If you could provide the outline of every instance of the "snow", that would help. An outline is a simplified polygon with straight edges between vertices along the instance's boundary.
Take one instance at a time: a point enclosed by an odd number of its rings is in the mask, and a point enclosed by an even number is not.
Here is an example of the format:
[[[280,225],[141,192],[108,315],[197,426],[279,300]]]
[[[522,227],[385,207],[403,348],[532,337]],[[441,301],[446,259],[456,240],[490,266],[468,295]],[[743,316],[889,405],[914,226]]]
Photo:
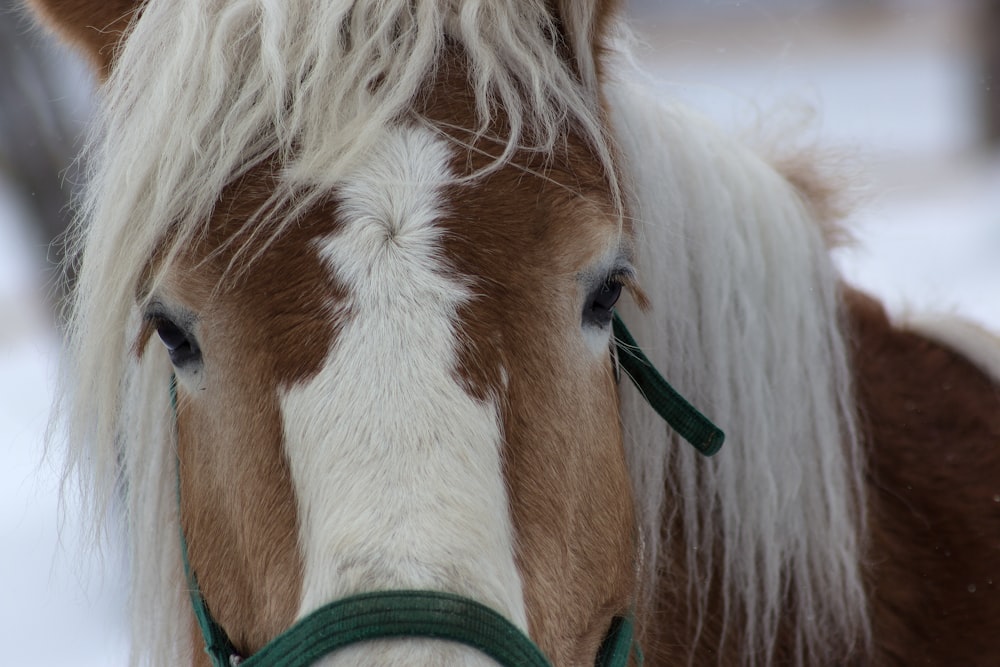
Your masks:
[[[639,59],[657,75],[663,94],[684,100],[720,124],[749,137],[762,136],[783,145],[798,144],[833,155],[851,178],[852,196],[860,202],[846,223],[856,242],[835,252],[835,259],[849,281],[881,297],[896,315],[921,309],[959,315],[1000,331],[1000,212],[1000,150],[985,151],[978,144],[979,65],[968,36],[968,17],[943,4],[921,12],[905,11],[879,19],[868,16],[819,20],[807,13],[768,16],[766,20],[736,22],[722,30],[697,23],[639,25],[640,36],[649,47]]]
[[[892,311],[902,315],[916,310],[960,315],[1000,332],[1000,164],[1000,155],[990,159],[980,159],[961,178],[943,179],[930,184],[899,186],[854,216],[852,228],[857,243],[835,255],[843,271],[856,284],[878,294]]]
[[[879,295],[895,312],[929,309],[960,314],[1000,331],[1000,154],[976,150],[973,64],[969,50],[951,38],[921,40],[898,37],[882,46],[878,35],[857,44],[814,46],[799,32],[777,26],[764,46],[750,38],[665,31],[645,61],[671,83],[663,91],[690,101],[723,124],[741,130],[782,116],[775,109],[789,108],[806,120],[808,139],[852,154],[864,165],[862,205],[850,220],[856,243],[837,252],[836,259],[851,281]],[[87,556],[78,516],[71,505],[61,516],[58,508],[59,462],[43,461],[42,445],[59,348],[40,300],[42,252],[21,223],[14,199],[0,187],[0,545],[0,635],[5,665],[124,665],[127,653],[124,568],[116,555]],[[935,29],[918,21],[910,21],[925,31]]]
[[[0,638],[4,647],[3,663],[11,665],[76,665],[102,667],[126,664],[128,647],[124,614],[125,598],[121,561],[109,552],[102,559],[88,553],[78,511],[70,504],[62,513],[58,504],[61,475],[57,456],[44,457],[43,442],[55,379],[59,347],[42,303],[42,256],[37,244],[19,223],[20,214],[10,194],[0,190],[0,312],[5,313],[0,322],[0,546]]]

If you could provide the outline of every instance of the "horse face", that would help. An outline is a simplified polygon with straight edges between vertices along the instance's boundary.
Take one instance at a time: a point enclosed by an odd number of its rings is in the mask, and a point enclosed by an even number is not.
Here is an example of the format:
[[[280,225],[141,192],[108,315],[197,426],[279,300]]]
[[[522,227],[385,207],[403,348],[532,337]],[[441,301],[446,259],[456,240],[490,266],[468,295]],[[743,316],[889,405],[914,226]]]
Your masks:
[[[178,384],[177,434],[181,476],[181,515],[192,566],[212,613],[244,653],[249,655],[305,613],[333,600],[371,590],[422,589],[460,593],[489,605],[524,627],[558,665],[591,662],[613,616],[627,611],[635,572],[632,511],[609,354],[610,312],[615,294],[631,277],[626,242],[599,170],[578,140],[549,165],[513,165],[463,184],[469,155],[426,127],[394,127],[323,203],[267,246],[234,241],[232,234],[268,197],[266,168],[250,174],[227,190],[205,237],[172,265],[145,305],[146,333],[158,332],[163,347],[145,353],[169,355]],[[354,664],[369,658],[373,664],[476,663],[480,658],[467,649],[413,641],[407,645],[361,646],[334,659]],[[257,258],[235,271],[238,252]]]
[[[596,70],[589,48],[610,10],[601,3],[485,4],[461,15],[447,2],[274,4],[257,13],[242,5],[145,3],[122,48],[118,30],[93,32],[88,25],[118,25],[139,4],[38,1],[33,4],[70,40],[83,45],[121,103],[109,102],[109,147],[119,130],[146,166],[96,180],[151,204],[136,207],[109,193],[95,196],[92,237],[113,238],[118,256],[144,249],[126,292],[138,298],[127,306],[140,320],[132,363],[162,388],[175,376],[178,399],[169,431],[176,438],[178,495],[172,465],[161,456],[153,480],[171,501],[135,501],[168,527],[176,495],[189,561],[211,613],[243,655],[250,655],[307,613],[333,600],[365,591],[419,589],[458,593],[490,606],[524,629],[556,664],[591,663],[614,616],[628,611],[635,579],[635,529],[609,352],[611,308],[621,286],[630,283],[629,237],[608,179],[608,162],[590,149],[599,130],[566,131],[544,152],[509,153],[488,137],[512,133],[520,118],[500,109],[483,128],[483,88],[498,54],[487,43],[498,24],[514,29],[497,39],[505,57],[538,56],[511,64],[509,94],[530,93],[539,73],[564,100],[543,124],[576,106],[597,109]],[[365,129],[365,150],[339,166],[336,179],[323,173],[323,160],[285,160],[331,140],[341,145],[318,156],[350,154],[351,146],[321,112],[338,86],[353,85],[347,113],[386,91],[406,88],[409,57],[394,64],[398,75],[376,67],[414,34],[413,59],[425,58],[420,90],[384,98],[409,103]],[[330,664],[486,664],[487,657],[442,641],[377,641],[335,654]],[[325,119],[256,161],[218,164],[243,131],[238,155],[310,116]],[[332,38],[347,65],[327,80],[316,74],[333,56],[316,59],[309,48],[329,51]],[[108,284],[84,252],[83,293],[103,293]],[[443,62],[429,60],[413,22],[429,24]],[[204,198],[199,215],[187,215],[177,192],[184,187]],[[301,48],[296,35],[323,23],[309,12],[326,17],[333,27]],[[282,188],[296,179],[312,188],[306,206]],[[127,445],[128,475],[137,474],[145,445]],[[264,103],[274,66],[292,78]],[[110,170],[133,149],[110,147],[102,155]],[[381,23],[368,39],[336,40],[344,30],[366,30]],[[159,130],[145,130],[168,104],[189,110],[166,114]],[[387,45],[368,60],[351,55],[382,39]],[[161,231],[129,242],[148,222]],[[202,654],[192,616],[192,650]],[[479,50],[479,66],[471,67],[468,49]],[[153,150],[148,138],[176,143]],[[308,87],[331,81],[317,98]],[[292,103],[285,86],[302,84]],[[177,571],[162,577],[184,587]],[[356,65],[373,69],[355,81]],[[175,594],[150,583],[158,596]],[[292,219],[278,231],[270,223]]]

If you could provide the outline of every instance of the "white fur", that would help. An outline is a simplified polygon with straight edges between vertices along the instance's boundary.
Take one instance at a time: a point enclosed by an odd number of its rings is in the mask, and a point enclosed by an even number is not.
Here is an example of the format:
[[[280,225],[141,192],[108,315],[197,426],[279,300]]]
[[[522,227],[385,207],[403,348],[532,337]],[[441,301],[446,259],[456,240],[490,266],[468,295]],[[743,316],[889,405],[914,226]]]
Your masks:
[[[435,224],[443,209],[439,189],[451,181],[449,146],[425,128],[390,131],[358,171],[348,175],[337,189],[344,228],[322,243],[321,254],[350,296],[336,307],[344,321],[321,372],[282,397],[286,449],[298,502],[304,570],[301,616],[332,600],[371,590],[426,589],[459,593],[488,604],[526,630],[526,616],[514,549],[501,459],[501,434],[496,401],[479,402],[466,394],[457,375],[455,310],[470,298],[468,290],[454,280],[439,259],[441,232]],[[486,655],[447,642],[413,641],[363,644],[328,658],[328,665],[491,665]]]
[[[691,112],[660,101],[635,85],[617,84],[606,91],[613,131],[622,152],[625,192],[631,191],[637,231],[637,269],[653,304],[645,314],[626,303],[621,307],[629,326],[654,363],[680,391],[726,431],[727,443],[715,458],[705,460],[673,434],[626,382],[621,385],[623,423],[645,535],[650,590],[656,580],[656,564],[669,568],[668,553],[682,553],[689,576],[689,612],[703,622],[711,571],[719,572],[727,629],[745,632],[745,664],[770,664],[778,623],[786,619],[797,627],[799,664],[821,664],[845,644],[868,641],[868,619],[862,580],[862,471],[844,338],[839,326],[836,281],[819,229],[792,188],[760,159]],[[659,526],[669,517],[678,517],[684,533],[661,536]],[[793,606],[783,595],[789,586],[797,592]]]
[[[69,466],[80,471],[95,514],[102,519],[122,484],[128,489],[129,530],[133,543],[134,662],[170,665],[190,662],[186,603],[176,546],[177,518],[173,501],[172,442],[165,392],[169,369],[160,353],[150,352],[139,368],[129,351],[137,331],[142,299],[162,276],[142,286],[144,266],[170,228],[175,232],[164,263],[201,231],[225,185],[255,165],[276,157],[285,167],[271,205],[246,224],[267,238],[291,219],[273,216],[276,204],[293,201],[297,212],[329,193],[401,117],[424,123],[411,110],[413,98],[432,76],[448,42],[466,50],[471,71],[480,131],[500,106],[512,121],[514,133],[499,139],[509,150],[526,143],[541,151],[552,151],[570,123],[591,140],[601,161],[611,163],[600,120],[594,58],[591,52],[597,2],[563,2],[579,76],[563,61],[550,39],[552,23],[543,0],[390,0],[374,3],[336,0],[149,0],[119,53],[113,73],[102,90],[99,123],[88,146],[89,184],[75,235],[80,271],[69,330],[62,412],[74,437]],[[352,36],[349,45],[338,37],[345,32]]]
[[[900,319],[898,323],[901,327],[919,334],[944,345],[961,354],[994,380],[1000,382],[1000,337],[975,323],[957,316],[920,314],[910,314]]]

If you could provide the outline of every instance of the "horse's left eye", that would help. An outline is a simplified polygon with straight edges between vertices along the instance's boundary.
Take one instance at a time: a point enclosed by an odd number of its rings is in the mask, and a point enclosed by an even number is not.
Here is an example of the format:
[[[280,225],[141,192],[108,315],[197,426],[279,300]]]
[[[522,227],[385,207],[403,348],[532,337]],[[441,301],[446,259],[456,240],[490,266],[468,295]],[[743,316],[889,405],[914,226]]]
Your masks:
[[[171,361],[178,368],[192,364],[200,361],[201,353],[199,348],[193,337],[180,326],[165,317],[155,316],[151,318],[158,336],[166,348]]]
[[[613,309],[619,298],[622,290],[622,284],[617,277],[612,276],[606,279],[599,288],[591,293],[588,298],[583,315],[584,324],[605,327],[611,323]]]
[[[176,325],[168,320],[164,319],[158,319],[155,323],[156,332],[168,351],[173,352],[178,350],[189,344],[186,334]]]

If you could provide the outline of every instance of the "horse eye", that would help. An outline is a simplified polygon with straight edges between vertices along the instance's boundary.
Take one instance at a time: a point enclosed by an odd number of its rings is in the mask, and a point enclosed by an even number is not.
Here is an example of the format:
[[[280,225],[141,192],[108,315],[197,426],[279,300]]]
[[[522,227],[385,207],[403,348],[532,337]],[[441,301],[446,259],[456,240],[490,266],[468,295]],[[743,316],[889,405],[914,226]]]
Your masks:
[[[584,323],[601,327],[605,327],[611,323],[613,309],[619,298],[622,290],[622,284],[616,277],[612,276],[605,280],[600,287],[589,295],[587,305],[584,312]]]
[[[610,312],[619,299],[622,289],[622,284],[613,279],[609,279],[602,284],[600,291],[596,294],[593,302],[594,308]]]
[[[171,361],[177,367],[184,366],[200,359],[200,350],[191,337],[180,327],[170,320],[157,316],[153,321],[157,334],[167,350]]]

